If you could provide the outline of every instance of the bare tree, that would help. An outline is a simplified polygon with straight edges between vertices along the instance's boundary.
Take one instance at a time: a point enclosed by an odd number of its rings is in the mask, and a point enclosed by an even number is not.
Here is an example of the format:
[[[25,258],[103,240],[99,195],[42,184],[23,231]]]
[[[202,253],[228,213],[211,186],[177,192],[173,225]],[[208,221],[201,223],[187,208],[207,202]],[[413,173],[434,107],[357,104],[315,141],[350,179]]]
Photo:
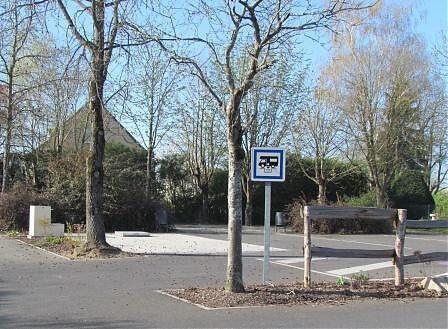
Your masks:
[[[70,117],[85,104],[85,87],[88,80],[86,63],[83,56],[74,49],[68,46],[62,47],[57,45],[50,35],[42,41],[32,45],[38,47],[45,56],[33,59],[35,70],[30,75],[31,83],[36,87],[31,90],[29,99],[28,120],[35,127],[29,130],[29,149],[34,150],[39,146],[60,155],[67,140],[68,131],[67,122]],[[79,149],[79,145],[75,143],[75,149]],[[26,122],[22,125],[26,128]]]
[[[423,110],[419,122],[417,129],[418,133],[418,138],[413,147],[414,154],[412,163],[416,164],[418,168],[422,170],[428,187],[431,193],[436,193],[443,188],[448,174],[448,124],[446,119],[448,115],[448,111],[446,93],[446,82],[437,69],[431,76],[425,96],[420,99],[420,106]]]
[[[24,94],[28,91],[30,86],[25,85],[24,77],[27,75],[28,71],[24,63],[30,58],[36,56],[36,52],[28,47],[28,43],[32,37],[32,33],[35,31],[34,18],[38,14],[30,1],[9,0],[3,2],[0,6],[1,17],[0,28],[0,84],[4,85],[5,99],[5,111],[3,121],[4,129],[3,152],[3,162],[2,193],[8,192],[11,173],[10,163],[11,159],[11,149],[13,141],[15,125],[15,119],[21,110]]]
[[[248,125],[242,121],[241,112],[242,102],[253,85],[255,77],[262,72],[275,67],[275,58],[289,42],[293,42],[295,37],[306,31],[331,27],[342,13],[346,11],[365,8],[372,5],[372,1],[332,1],[328,7],[317,7],[308,2],[273,0],[260,1],[226,0],[222,6],[212,6],[201,0],[190,6],[184,16],[188,21],[182,24],[182,32],[174,30],[170,32],[165,30],[166,34],[175,41],[189,45],[175,49],[168,49],[167,43],[163,43],[164,48],[171,52],[178,63],[188,65],[191,69],[191,73],[201,81],[226,117],[226,130],[228,157],[228,237],[229,241],[226,290],[236,292],[244,291],[242,271],[242,170],[245,153],[242,147],[242,137]],[[212,60],[217,65],[220,79],[216,85],[203,68],[204,61]],[[235,71],[235,62],[243,52],[247,62],[246,69],[241,72]],[[176,28],[171,19],[166,26]],[[194,33],[190,36],[184,36],[188,33]]]
[[[127,3],[121,0],[82,0],[76,1],[69,6],[62,0],[56,0],[57,5],[72,34],[79,44],[88,52],[91,72],[88,94],[88,108],[91,119],[91,142],[88,156],[86,160],[86,222],[87,246],[91,248],[107,249],[111,247],[106,243],[103,215],[103,183],[104,173],[103,164],[105,143],[103,118],[102,114],[105,102],[104,97],[104,89],[109,67],[114,49],[127,46],[117,41],[117,37],[124,26],[123,16],[130,9],[126,7]],[[84,22],[89,22],[91,26],[86,26]]]
[[[250,153],[252,148],[256,146],[279,146],[283,144],[287,144],[288,139],[291,135],[293,124],[296,121],[304,91],[304,70],[299,67],[300,61],[298,57],[297,62],[294,60],[288,63],[286,59],[280,60],[277,71],[268,71],[258,75],[251,90],[248,93],[241,107],[243,121],[248,123],[248,127],[244,130],[242,144],[246,155],[243,164],[243,179],[242,186],[246,201],[245,208],[244,220],[245,225],[253,225],[253,207],[254,183],[250,178]]]
[[[294,131],[296,146],[302,155],[314,159],[313,175],[308,174],[308,170],[301,164],[303,173],[318,186],[318,204],[324,204],[327,202],[326,193],[328,183],[336,181],[349,172],[344,173],[333,170],[332,160],[340,155],[343,130],[343,117],[342,113],[331,101],[327,102],[322,90],[315,89],[314,94],[310,100],[304,105],[303,109],[300,113]]]
[[[144,45],[134,52],[134,56],[130,59],[129,72],[126,78],[128,84],[125,96],[124,116],[130,120],[141,139],[144,143],[147,151],[145,191],[148,202],[154,197],[155,160],[156,156],[156,151],[174,124],[172,120],[174,104],[179,87],[179,70],[170,60],[162,50],[146,45]]]
[[[428,82],[428,62],[424,47],[407,23],[406,11],[394,10],[395,15],[389,15],[390,11],[386,8],[371,19],[369,24],[358,28],[350,28],[336,38],[336,53],[326,72],[328,91],[336,91],[335,101],[344,109],[348,130],[352,138],[352,144],[357,151],[357,156],[364,158],[368,167],[370,183],[376,194],[378,206],[389,207],[388,190],[394,176],[412,157],[412,148],[417,136],[418,126],[424,110],[420,105],[420,101],[425,98]]]
[[[224,119],[221,112],[215,110],[215,103],[209,99],[207,92],[200,85],[188,88],[190,92],[185,104],[180,105],[184,110],[180,111],[180,123],[181,121],[180,134],[181,140],[177,142],[180,147],[187,156],[188,167],[201,194],[201,208],[200,219],[206,223],[209,219],[209,210],[210,206],[209,197],[210,186],[216,169],[223,159],[225,151],[224,126]]]

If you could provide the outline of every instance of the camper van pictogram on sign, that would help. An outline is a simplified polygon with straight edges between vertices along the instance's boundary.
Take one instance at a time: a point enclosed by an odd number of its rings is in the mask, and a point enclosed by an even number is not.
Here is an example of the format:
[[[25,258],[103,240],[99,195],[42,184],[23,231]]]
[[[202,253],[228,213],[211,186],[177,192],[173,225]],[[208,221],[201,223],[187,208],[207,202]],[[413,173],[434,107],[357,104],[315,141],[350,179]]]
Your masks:
[[[260,162],[257,164],[262,168],[263,168],[265,173],[272,173],[272,169],[278,167],[279,161],[279,157],[277,156],[260,156]]]
[[[284,181],[285,177],[285,152],[283,148],[257,147],[252,149],[251,166],[251,180],[256,181]]]

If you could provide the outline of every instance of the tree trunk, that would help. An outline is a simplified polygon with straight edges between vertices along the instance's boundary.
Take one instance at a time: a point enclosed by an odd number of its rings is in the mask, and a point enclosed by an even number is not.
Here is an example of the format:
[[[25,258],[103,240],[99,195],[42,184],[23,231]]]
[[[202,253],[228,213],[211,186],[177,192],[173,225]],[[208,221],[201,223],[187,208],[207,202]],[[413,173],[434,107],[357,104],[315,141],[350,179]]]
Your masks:
[[[154,154],[154,151],[152,145],[152,141],[151,139],[147,151],[146,166],[145,189],[145,196],[144,215],[144,219],[147,224],[147,229],[151,231],[158,229],[158,224],[154,222],[154,219],[150,216],[151,212],[151,206],[152,208],[151,202],[153,198],[153,186],[152,188],[153,180]]]
[[[12,110],[10,110],[10,106],[8,106],[7,114],[6,127],[6,134],[4,143],[3,162],[3,168],[2,187],[1,194],[5,193],[9,190],[10,172],[10,150],[12,135]]]
[[[318,204],[322,205],[326,204],[327,199],[326,198],[326,183],[324,179],[318,179]]]
[[[93,248],[101,248],[108,247],[105,238],[105,229],[103,215],[103,182],[104,172],[103,168],[104,148],[105,144],[102,111],[102,95],[103,82],[99,81],[94,78],[90,83],[90,91],[89,110],[92,116],[92,139],[89,152],[86,161],[86,222],[87,244]]]
[[[228,238],[229,242],[227,272],[226,291],[235,292],[244,292],[242,260],[242,171],[244,155],[244,151],[242,148],[242,134],[241,123],[238,110],[235,110],[235,106],[228,110],[227,127],[228,159]]]
[[[89,87],[89,110],[91,118],[91,142],[89,152],[86,161],[86,222],[87,246],[93,248],[110,248],[106,241],[103,214],[103,182],[104,172],[103,165],[105,141],[102,111],[104,106],[103,97],[104,84],[106,77],[105,72],[104,31],[104,2],[97,4],[95,12],[96,22],[94,30],[95,34],[95,46],[92,51],[92,65],[91,63],[92,75]]]
[[[3,163],[3,167],[2,186],[1,193],[3,194],[9,190],[10,172],[10,160],[11,156],[10,153],[12,137],[13,113],[13,89],[12,91],[13,83],[13,77],[12,72],[14,69],[14,65],[9,75],[8,73],[8,88],[7,107],[6,128],[6,133],[4,142]]]
[[[207,185],[203,185],[201,188],[201,197],[202,201],[201,210],[201,219],[203,223],[207,223],[209,220],[209,192],[208,187]]]
[[[387,192],[384,187],[380,186],[379,184],[375,184],[376,200],[376,204],[378,208],[388,208],[389,206],[389,201],[388,197]]]
[[[245,225],[250,226],[254,225],[253,224],[253,198],[254,188],[253,183],[248,176],[246,183],[246,198],[245,219]]]

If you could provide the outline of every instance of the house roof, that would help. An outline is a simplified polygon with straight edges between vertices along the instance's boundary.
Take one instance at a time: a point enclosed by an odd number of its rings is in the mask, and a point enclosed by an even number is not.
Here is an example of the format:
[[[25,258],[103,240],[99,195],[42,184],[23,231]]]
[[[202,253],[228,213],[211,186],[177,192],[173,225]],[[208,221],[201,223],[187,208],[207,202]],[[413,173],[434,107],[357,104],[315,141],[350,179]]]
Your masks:
[[[62,127],[63,133],[59,132],[59,136],[57,136],[58,132],[54,131],[51,133],[48,141],[44,143],[43,148],[52,148],[58,145],[61,145],[63,149],[76,150],[80,149],[85,145],[90,143],[90,114],[88,109],[85,105],[68,118],[64,123]],[[103,117],[105,137],[106,143],[120,143],[133,149],[143,150],[143,147],[115,117],[110,111],[103,109]]]

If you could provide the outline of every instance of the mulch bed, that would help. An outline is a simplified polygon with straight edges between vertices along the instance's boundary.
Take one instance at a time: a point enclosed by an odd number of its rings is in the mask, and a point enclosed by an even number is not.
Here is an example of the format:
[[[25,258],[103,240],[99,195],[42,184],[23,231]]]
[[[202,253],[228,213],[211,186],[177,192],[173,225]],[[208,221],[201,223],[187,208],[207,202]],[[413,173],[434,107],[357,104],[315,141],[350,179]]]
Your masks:
[[[29,239],[25,236],[19,236],[15,238],[21,241],[44,249],[65,257],[72,259],[93,259],[116,258],[140,256],[137,254],[125,252],[118,249],[107,249],[103,250],[91,249],[87,249],[82,241],[77,240],[69,237],[57,238],[35,238]]]
[[[227,292],[222,288],[198,288],[176,289],[163,290],[163,292],[188,301],[195,304],[199,304],[211,308],[277,305],[337,305],[344,304],[355,301],[378,300],[398,300],[410,301],[416,298],[447,298],[448,294],[439,294],[435,292],[422,289],[418,284],[422,280],[408,280],[401,289],[397,289],[393,282],[383,281],[370,281],[363,283],[356,283],[343,286],[339,286],[334,282],[317,282],[313,284],[312,288],[304,288],[301,283],[281,284],[272,286],[254,285],[246,287],[245,293],[231,293]]]

